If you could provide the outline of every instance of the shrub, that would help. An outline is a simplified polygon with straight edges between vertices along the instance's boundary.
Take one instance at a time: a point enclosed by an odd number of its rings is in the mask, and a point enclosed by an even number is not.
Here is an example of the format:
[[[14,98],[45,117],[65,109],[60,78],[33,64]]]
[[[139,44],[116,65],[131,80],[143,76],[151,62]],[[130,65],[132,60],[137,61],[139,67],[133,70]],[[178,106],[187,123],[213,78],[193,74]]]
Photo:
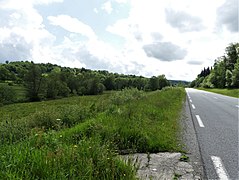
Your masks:
[[[82,122],[84,120],[89,117],[90,117],[91,113],[89,112],[89,108],[85,107],[81,107],[78,105],[72,105],[65,107],[61,109],[60,110],[60,117],[64,126],[69,127],[71,127],[78,123]]]
[[[0,105],[1,103],[4,104],[9,104],[14,102],[16,97],[16,93],[14,89],[13,88],[13,87],[6,85],[0,85]]]
[[[44,110],[46,111],[37,112],[34,114],[33,114],[29,123],[29,126],[32,128],[41,128],[45,130],[51,130],[49,129],[58,130],[60,129],[62,125],[62,121],[61,120],[57,115],[59,113],[52,111],[48,110]]]
[[[116,105],[120,105],[131,102],[131,101],[139,99],[143,97],[144,96],[144,92],[139,90],[136,88],[125,88],[127,89],[123,89],[123,90],[116,93],[111,96],[111,100],[112,104]]]

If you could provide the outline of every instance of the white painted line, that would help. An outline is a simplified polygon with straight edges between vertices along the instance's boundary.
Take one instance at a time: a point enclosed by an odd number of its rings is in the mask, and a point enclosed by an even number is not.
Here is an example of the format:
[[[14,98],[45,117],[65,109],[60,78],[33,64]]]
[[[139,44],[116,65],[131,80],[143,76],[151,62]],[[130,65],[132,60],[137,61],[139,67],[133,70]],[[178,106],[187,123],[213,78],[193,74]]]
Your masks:
[[[196,115],[197,120],[200,127],[205,127],[199,115]]]
[[[237,108],[239,108],[239,105],[236,105]]]
[[[190,99],[191,104],[192,102],[192,100]]]
[[[192,108],[195,109],[194,103],[193,105],[192,103]]]
[[[211,158],[213,162],[215,169],[220,180],[229,180],[229,177],[227,172],[224,166],[223,165],[221,158],[216,156],[211,156]]]
[[[213,98],[217,99],[219,98],[215,97]]]

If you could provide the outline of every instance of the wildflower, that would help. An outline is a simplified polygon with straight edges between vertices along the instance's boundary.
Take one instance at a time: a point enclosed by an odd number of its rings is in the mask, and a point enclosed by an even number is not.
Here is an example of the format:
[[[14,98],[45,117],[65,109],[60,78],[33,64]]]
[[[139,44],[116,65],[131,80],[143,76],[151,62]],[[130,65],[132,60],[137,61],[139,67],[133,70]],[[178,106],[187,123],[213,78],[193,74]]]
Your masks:
[[[60,135],[60,139],[61,138],[64,136]]]
[[[74,145],[74,148],[77,148],[77,145]]]
[[[62,120],[58,118],[58,119],[55,120],[60,121]]]

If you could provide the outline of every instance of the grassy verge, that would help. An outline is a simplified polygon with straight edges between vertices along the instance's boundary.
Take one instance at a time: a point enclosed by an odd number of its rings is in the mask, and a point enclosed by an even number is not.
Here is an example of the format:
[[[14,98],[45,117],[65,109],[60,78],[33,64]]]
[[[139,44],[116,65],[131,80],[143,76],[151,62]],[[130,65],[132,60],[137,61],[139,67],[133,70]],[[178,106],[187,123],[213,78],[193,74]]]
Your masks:
[[[235,97],[239,98],[239,89],[221,89],[211,88],[213,89],[205,88],[198,88],[198,89],[207,91],[216,93],[228,96]]]
[[[18,108],[14,112],[15,104],[0,108],[0,112],[11,116],[8,123],[1,117],[1,143],[2,147],[0,150],[0,179],[135,179],[136,169],[131,162],[124,162],[116,155],[125,153],[140,152],[181,151],[178,140],[179,122],[177,121],[181,111],[185,96],[185,91],[181,88],[171,88],[160,91],[146,93],[136,90],[128,90],[100,96],[77,97],[37,103],[28,103],[18,104]],[[27,128],[23,132],[21,128]],[[20,132],[22,137],[18,138]]]

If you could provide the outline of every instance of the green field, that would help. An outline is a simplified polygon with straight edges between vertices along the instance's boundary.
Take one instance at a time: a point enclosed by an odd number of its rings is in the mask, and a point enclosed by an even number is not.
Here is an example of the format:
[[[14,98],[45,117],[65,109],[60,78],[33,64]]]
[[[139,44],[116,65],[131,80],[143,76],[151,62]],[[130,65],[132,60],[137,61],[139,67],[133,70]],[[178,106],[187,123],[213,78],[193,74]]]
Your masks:
[[[118,155],[120,154],[140,152],[181,151],[180,142],[178,136],[180,128],[178,120],[185,100],[185,92],[183,88],[168,88],[164,90],[145,93],[134,89],[129,89],[118,92],[113,92],[96,96],[89,96],[73,97],[50,101],[31,103],[24,103],[7,105],[0,108],[0,141],[1,145],[0,154],[0,179],[136,179],[135,176],[137,167],[130,162],[125,162],[120,159]]]
[[[198,88],[198,89],[207,91],[216,93],[229,96],[234,97],[235,97],[239,98],[239,89],[223,89],[209,88]]]

